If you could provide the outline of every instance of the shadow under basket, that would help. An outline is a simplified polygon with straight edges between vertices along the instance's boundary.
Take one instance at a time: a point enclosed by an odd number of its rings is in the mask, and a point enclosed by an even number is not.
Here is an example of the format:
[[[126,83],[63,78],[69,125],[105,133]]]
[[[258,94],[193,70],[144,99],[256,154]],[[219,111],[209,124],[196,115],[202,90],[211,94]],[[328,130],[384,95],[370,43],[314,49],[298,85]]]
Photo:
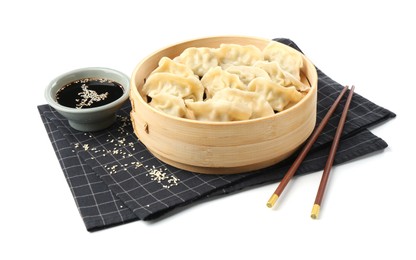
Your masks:
[[[146,95],[141,91],[146,78],[158,65],[159,60],[165,56],[173,59],[189,47],[202,47],[217,48],[223,43],[230,43],[242,45],[255,45],[261,50],[271,41],[266,39],[239,36],[220,36],[193,40],[177,44],[158,51],[143,60],[135,69],[131,78],[130,98],[132,105],[131,118],[135,133],[139,139],[155,157],[166,163],[179,168],[199,173],[212,174],[229,174],[246,172],[267,167],[277,163],[290,156],[307,139],[314,129],[316,120],[317,86],[317,72],[313,64],[303,55],[303,66],[301,70],[301,81],[312,87],[299,103],[283,111],[267,117],[243,121],[223,122],[204,122],[171,116],[155,109],[148,104]],[[282,48],[292,48],[283,44]]]

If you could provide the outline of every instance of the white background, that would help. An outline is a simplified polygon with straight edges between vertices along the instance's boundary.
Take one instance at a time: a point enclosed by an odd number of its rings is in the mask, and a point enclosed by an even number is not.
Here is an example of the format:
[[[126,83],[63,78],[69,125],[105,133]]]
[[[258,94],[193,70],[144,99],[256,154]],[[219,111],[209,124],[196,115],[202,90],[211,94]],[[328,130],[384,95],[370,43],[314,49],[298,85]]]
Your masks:
[[[0,230],[0,259],[127,259],[133,257],[139,259],[351,259],[415,259],[416,225],[415,217],[416,177],[414,166],[415,131],[409,126],[415,120],[415,30],[416,18],[410,1],[289,1],[157,1],[15,1],[0,2],[1,127]],[[93,233],[86,231],[35,106],[46,103],[42,92],[51,79],[69,70],[90,66],[111,67],[130,75],[138,62],[151,53],[167,45],[199,37],[232,34],[254,36],[266,38],[286,37],[294,40],[314,63],[332,78],[342,84],[356,84],[356,92],[398,114],[396,118],[371,130],[389,143],[386,150],[333,168],[319,220],[312,220],[309,216],[321,175],[317,172],[292,180],[275,210],[266,208],[265,203],[275,188],[275,184],[249,190],[199,204],[156,222],[135,222]]]

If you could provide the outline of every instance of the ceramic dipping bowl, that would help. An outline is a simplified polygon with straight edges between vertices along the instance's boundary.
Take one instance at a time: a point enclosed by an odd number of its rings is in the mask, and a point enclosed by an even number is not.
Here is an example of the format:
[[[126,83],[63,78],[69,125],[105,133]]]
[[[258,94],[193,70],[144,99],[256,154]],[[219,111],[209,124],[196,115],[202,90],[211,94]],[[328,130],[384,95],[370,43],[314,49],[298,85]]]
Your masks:
[[[116,113],[128,98],[130,89],[129,77],[121,72],[109,68],[93,67],[88,67],[70,71],[59,76],[52,80],[46,88],[44,93],[47,102],[51,106],[58,112],[67,119],[71,127],[77,130],[86,132],[102,130],[108,127],[114,123],[116,118]],[[62,100],[59,96],[58,92],[62,91],[64,86],[72,85],[76,83],[83,86],[82,90],[75,94],[77,102],[84,104],[73,107],[63,105],[57,101]],[[95,79],[95,83],[100,82],[104,82],[102,87],[113,83],[120,87],[122,91],[119,91],[117,96],[111,101],[105,102],[101,105],[96,106],[91,106],[95,101],[95,105],[99,104],[100,99],[105,99],[110,97],[112,92],[101,91],[103,94],[98,94],[98,90],[94,91],[91,85],[89,90],[88,85],[94,81]]]

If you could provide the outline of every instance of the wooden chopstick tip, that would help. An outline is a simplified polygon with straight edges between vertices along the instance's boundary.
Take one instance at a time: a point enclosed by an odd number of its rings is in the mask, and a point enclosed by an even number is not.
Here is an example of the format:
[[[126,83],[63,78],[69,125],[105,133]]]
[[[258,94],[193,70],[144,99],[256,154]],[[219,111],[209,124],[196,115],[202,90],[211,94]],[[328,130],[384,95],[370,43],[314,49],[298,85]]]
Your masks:
[[[268,208],[272,208],[275,204],[279,196],[278,195],[274,193],[270,198],[268,201],[266,205]]]
[[[319,215],[320,209],[320,205],[318,204],[314,204],[312,209],[311,216],[312,219],[317,219]]]

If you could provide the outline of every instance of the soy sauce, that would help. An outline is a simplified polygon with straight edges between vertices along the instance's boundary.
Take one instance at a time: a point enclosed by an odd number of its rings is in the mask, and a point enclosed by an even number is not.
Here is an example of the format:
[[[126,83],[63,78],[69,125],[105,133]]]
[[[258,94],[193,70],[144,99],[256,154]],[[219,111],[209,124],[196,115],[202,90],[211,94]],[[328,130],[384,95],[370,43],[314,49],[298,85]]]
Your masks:
[[[56,99],[58,103],[64,106],[72,108],[80,109],[84,109],[97,107],[105,105],[110,103],[116,100],[122,96],[124,92],[123,87],[118,83],[107,79],[99,78],[84,78],[70,83],[64,86],[59,89],[56,95]]]

